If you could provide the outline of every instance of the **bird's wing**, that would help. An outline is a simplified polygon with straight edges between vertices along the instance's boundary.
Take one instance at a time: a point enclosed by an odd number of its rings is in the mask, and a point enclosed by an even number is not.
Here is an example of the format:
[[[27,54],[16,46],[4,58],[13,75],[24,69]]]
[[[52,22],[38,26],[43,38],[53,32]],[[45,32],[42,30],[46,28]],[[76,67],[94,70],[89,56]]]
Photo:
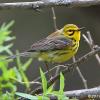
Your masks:
[[[64,37],[58,37],[58,36],[54,38],[46,38],[39,41],[33,44],[30,50],[28,50],[28,52],[41,51],[55,50],[59,50],[63,49],[67,46],[73,45],[72,44],[72,40],[71,39],[67,39]]]

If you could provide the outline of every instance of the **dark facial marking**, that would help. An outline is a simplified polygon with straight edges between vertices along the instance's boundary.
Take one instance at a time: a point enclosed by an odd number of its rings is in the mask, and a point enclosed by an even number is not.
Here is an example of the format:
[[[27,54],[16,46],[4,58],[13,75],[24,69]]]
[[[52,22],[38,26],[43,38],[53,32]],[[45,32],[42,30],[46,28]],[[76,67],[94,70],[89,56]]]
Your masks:
[[[72,32],[72,33],[68,35],[71,36],[75,33],[75,30],[68,30],[68,32]]]

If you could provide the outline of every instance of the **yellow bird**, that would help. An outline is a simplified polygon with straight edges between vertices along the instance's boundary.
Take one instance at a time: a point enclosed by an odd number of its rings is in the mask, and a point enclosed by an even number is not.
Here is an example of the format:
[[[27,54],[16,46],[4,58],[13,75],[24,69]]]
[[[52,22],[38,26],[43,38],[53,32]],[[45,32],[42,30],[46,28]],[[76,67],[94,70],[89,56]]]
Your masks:
[[[79,28],[75,25],[73,24],[68,24],[66,25],[62,28],[51,34],[47,37],[39,41],[38,41],[32,45],[30,49],[24,52],[19,54],[20,55],[14,55],[7,58],[7,59],[12,58],[16,58],[16,56],[30,56],[34,58],[36,58],[40,61],[42,61],[54,63],[62,63],[68,60],[73,56],[75,55],[79,47],[80,37],[81,30],[85,27]]]

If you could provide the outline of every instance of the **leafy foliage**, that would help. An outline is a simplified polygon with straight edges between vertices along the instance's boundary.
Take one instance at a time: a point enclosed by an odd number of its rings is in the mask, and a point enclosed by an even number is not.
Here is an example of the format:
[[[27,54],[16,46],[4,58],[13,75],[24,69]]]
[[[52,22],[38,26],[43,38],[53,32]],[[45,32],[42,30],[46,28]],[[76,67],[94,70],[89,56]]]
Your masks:
[[[38,97],[37,96],[33,96],[29,94],[18,92],[16,92],[16,95],[23,97],[27,99],[34,100],[38,100]]]
[[[36,95],[38,96],[33,96],[29,94],[18,92],[17,91],[16,95],[29,99],[34,100],[35,97],[36,99],[37,100],[49,100],[49,95],[57,96],[58,98],[58,100],[69,100],[69,98],[64,95],[64,77],[62,73],[60,73],[60,90],[58,91],[53,91],[53,85],[48,88],[47,87],[47,81],[45,75],[42,70],[40,67],[40,69],[41,78],[42,82],[43,94],[40,96]]]
[[[3,59],[8,56],[3,54],[5,54],[5,53],[9,55],[13,55],[12,51],[10,50],[13,45],[13,44],[14,43],[10,42],[16,38],[13,36],[11,36],[11,31],[10,29],[12,25],[13,27],[14,21],[12,21],[7,24],[3,23],[1,27],[0,28],[0,99],[3,100],[14,100],[15,98],[15,93],[17,89],[16,83],[19,81],[21,82],[22,81],[27,82],[27,84],[25,84],[26,88],[28,88],[30,86],[28,80],[27,76],[26,76],[25,72],[31,63],[32,61],[32,59],[30,59],[23,64],[21,61],[22,60],[18,57],[17,56],[16,66],[19,66],[17,67],[9,66],[10,62],[14,61],[12,60],[1,60]]]
[[[0,28],[0,53],[4,52],[5,51],[9,54],[11,55],[12,53],[10,49],[13,45],[13,43],[8,43],[10,44],[5,45],[5,43],[9,42],[14,39],[16,38],[14,36],[10,36],[11,32],[9,29],[14,23],[14,21],[12,21],[6,25],[4,22]]]
[[[17,56],[16,63],[17,61],[18,71],[20,73],[16,73],[18,74],[19,77],[20,75],[20,83],[22,80],[25,84],[26,88],[29,88],[30,86],[28,79],[25,73],[25,72],[31,63],[32,62],[32,58],[31,58],[27,61],[24,63],[22,63],[20,58],[21,57]],[[17,55],[19,54],[17,51]]]

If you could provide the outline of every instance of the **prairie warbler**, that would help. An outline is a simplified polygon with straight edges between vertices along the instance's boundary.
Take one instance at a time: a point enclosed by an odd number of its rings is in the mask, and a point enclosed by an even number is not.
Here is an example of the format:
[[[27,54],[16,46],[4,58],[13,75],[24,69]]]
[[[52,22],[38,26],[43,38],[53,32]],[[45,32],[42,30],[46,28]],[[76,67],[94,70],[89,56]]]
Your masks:
[[[32,45],[30,49],[24,52],[17,55],[14,55],[7,58],[7,59],[12,58],[16,58],[16,56],[30,56],[34,58],[36,58],[40,61],[50,62],[55,63],[61,63],[66,61],[70,59],[77,51],[79,47],[80,35],[81,32],[80,31],[85,27],[81,28],[78,28],[76,25],[72,24],[68,24],[66,25],[62,28],[51,34],[47,37],[39,41],[38,41]]]

